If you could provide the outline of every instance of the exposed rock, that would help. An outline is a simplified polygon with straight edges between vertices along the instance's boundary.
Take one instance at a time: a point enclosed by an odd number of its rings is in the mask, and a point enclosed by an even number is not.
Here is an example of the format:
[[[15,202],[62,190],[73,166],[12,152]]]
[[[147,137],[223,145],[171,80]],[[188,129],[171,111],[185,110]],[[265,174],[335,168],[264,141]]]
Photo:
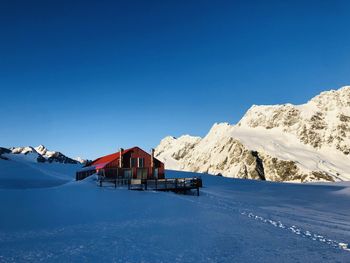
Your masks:
[[[302,179],[304,175],[300,173],[299,169],[296,164],[295,162],[291,161],[280,160],[275,157],[265,156],[264,157],[264,169],[266,173],[268,180],[273,181],[289,181],[298,180],[303,181]]]
[[[76,164],[80,163],[76,160],[70,158],[66,156],[59,152],[55,152],[54,154],[47,158],[47,160],[49,163],[56,162],[70,164]]]
[[[37,160],[37,162],[43,163],[47,161],[46,160],[42,155],[38,155]]]

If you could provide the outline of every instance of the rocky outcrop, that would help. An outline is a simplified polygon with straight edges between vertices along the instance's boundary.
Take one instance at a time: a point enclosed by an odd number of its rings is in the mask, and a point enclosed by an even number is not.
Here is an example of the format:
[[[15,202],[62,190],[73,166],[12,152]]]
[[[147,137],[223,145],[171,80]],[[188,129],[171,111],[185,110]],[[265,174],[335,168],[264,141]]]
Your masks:
[[[257,153],[248,149],[237,140],[231,137],[227,137],[214,146],[210,151],[200,153],[196,150],[189,154],[187,159],[183,163],[182,169],[197,172],[203,172],[213,174],[220,174],[235,173],[237,178],[256,179],[265,180],[264,169],[260,158]]]

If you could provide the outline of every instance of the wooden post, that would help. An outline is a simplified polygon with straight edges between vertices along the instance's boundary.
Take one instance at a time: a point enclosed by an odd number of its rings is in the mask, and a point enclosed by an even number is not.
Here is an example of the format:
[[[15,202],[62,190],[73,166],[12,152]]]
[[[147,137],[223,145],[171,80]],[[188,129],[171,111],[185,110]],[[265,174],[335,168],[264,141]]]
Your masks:
[[[151,152],[151,177],[155,178],[154,177],[154,151],[155,151],[152,147]]]
[[[114,183],[115,181],[115,189],[117,186],[117,179],[115,179]]]
[[[122,154],[124,150],[123,148],[120,148],[120,153],[119,164],[119,168],[123,168],[123,155]]]

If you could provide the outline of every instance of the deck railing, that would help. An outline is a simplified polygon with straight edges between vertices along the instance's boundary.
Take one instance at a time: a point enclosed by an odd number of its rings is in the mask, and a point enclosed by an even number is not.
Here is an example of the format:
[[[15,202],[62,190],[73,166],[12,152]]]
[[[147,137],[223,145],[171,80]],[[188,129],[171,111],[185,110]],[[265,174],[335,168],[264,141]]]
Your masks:
[[[200,177],[188,178],[177,178],[155,179],[126,179],[114,178],[99,176],[98,179],[99,186],[102,187],[104,183],[108,183],[114,185],[115,189],[118,186],[127,186],[131,190],[145,190],[162,191],[185,192],[192,189],[196,189],[199,196],[199,190],[202,186],[202,180]]]

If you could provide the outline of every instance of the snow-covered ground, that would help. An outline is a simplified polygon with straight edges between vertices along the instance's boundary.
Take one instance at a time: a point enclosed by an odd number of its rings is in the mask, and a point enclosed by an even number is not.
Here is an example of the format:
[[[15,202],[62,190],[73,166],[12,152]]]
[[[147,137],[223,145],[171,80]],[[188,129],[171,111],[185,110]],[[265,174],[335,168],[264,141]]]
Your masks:
[[[63,184],[73,180],[75,171],[81,168],[82,164],[64,164],[55,162],[51,163],[38,163],[37,160],[38,154],[34,153],[29,153],[27,154],[3,154],[3,157],[9,158],[9,160],[4,160],[0,159],[0,189],[7,188],[20,188],[24,189],[29,188],[44,188]]]
[[[92,178],[79,182],[74,181],[73,166],[67,164],[64,169],[44,164],[33,164],[32,168],[10,161],[0,160],[0,262],[199,262],[350,262],[350,210],[350,184],[345,182],[334,184],[306,184],[300,185],[225,178],[203,175],[204,186],[199,197],[169,193],[132,191],[110,187],[98,188]],[[168,171],[167,177],[178,177],[199,175],[191,173]],[[6,181],[10,171],[18,180],[9,185]],[[40,187],[31,187],[30,181],[44,180]],[[48,170],[53,171],[52,176],[47,175]],[[34,172],[39,167],[43,173]],[[64,182],[56,180],[64,178]]]

